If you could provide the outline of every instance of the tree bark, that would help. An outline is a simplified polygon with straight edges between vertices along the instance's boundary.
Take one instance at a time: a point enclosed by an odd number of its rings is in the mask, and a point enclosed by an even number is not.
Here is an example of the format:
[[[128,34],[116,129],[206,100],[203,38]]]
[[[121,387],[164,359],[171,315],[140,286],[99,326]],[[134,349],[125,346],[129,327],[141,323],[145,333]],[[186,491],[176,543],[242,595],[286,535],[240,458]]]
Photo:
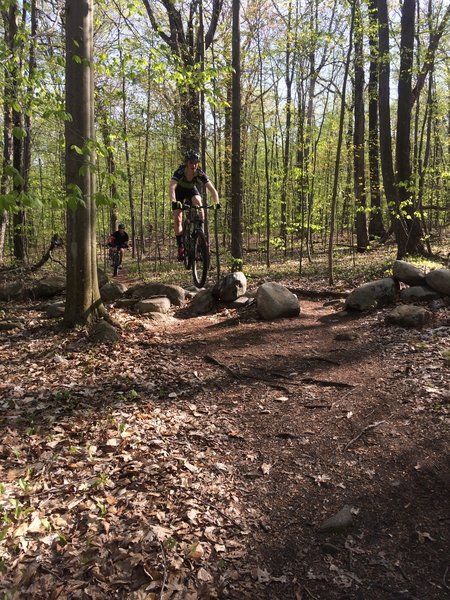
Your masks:
[[[66,0],[66,112],[71,115],[71,121],[66,121],[65,136],[66,187],[69,200],[69,207],[67,213],[67,286],[64,322],[69,326],[89,324],[100,316],[107,316],[101,300],[98,286],[96,254],[95,207],[94,97],[93,88],[93,0]]]
[[[365,122],[364,89],[365,82],[364,73],[363,40],[363,27],[360,0],[356,0],[355,4],[354,51],[355,55],[354,66],[354,119],[353,142],[354,186],[356,209],[355,221],[356,225],[357,252],[365,252],[369,244],[366,211],[367,206],[366,193],[365,158]]]
[[[377,0],[369,0],[369,15],[370,31],[369,36],[370,58],[368,92],[369,97],[368,104],[368,142],[369,146],[368,151],[371,209],[369,224],[369,236],[372,238],[382,238],[385,232],[383,221],[381,198],[379,161],[379,131],[378,108],[378,62],[379,54],[378,33]]]
[[[242,246],[242,192],[241,169],[241,121],[240,117],[241,107],[240,76],[240,0],[233,0],[232,5],[232,65],[233,69],[232,82],[232,155],[231,182],[232,205],[231,228],[231,250],[232,260],[237,262],[232,266],[240,269],[242,266],[243,255]]]

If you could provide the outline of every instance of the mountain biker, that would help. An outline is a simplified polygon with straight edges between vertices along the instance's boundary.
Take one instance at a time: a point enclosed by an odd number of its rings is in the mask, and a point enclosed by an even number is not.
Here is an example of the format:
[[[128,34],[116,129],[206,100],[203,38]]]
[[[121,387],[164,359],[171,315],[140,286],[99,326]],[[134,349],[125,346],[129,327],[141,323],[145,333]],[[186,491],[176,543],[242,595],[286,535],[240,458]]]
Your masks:
[[[112,249],[116,247],[119,249],[119,268],[121,268],[123,256],[123,249],[129,247],[128,243],[130,238],[125,230],[125,225],[122,223],[118,225],[118,230],[113,233],[110,237],[109,244],[110,248]]]
[[[199,154],[193,150],[189,150],[185,155],[185,162],[173,173],[169,186],[169,196],[172,203],[173,216],[174,220],[174,232],[176,237],[178,250],[178,260],[182,261],[184,257],[184,252],[182,230],[182,211],[181,207],[185,204],[197,206],[202,206],[202,199],[197,185],[200,183],[205,185],[206,189],[210,192],[213,202],[219,207],[219,196],[217,191],[205,172],[200,169],[199,164]],[[203,209],[199,213],[200,221],[204,220]]]

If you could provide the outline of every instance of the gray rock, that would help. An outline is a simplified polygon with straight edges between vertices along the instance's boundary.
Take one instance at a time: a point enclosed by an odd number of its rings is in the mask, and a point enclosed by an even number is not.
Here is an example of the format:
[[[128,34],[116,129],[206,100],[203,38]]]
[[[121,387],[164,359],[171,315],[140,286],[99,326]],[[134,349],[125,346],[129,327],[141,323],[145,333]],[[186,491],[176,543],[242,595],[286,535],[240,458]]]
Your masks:
[[[254,302],[254,300],[246,296],[241,296],[234,301],[230,303],[230,308],[241,308],[248,305],[250,302]]]
[[[120,337],[116,329],[111,325],[105,321],[100,321],[92,326],[89,331],[89,336],[92,342],[97,343],[113,343],[119,341]]]
[[[406,261],[400,260],[396,260],[393,265],[393,274],[394,278],[398,280],[411,286],[420,286],[425,284],[425,274],[423,270],[410,263]]]
[[[105,271],[98,267],[97,268],[97,275],[99,288],[101,288],[108,283],[109,279]]]
[[[420,286],[414,286],[401,290],[400,294],[400,298],[402,301],[406,301],[425,300],[423,301],[433,300],[439,298],[439,293],[427,286],[422,285]]]
[[[61,301],[63,302],[59,302],[47,305],[46,310],[46,316],[49,318],[59,318],[63,316],[64,316],[65,306],[65,302]]]
[[[17,329],[24,329],[24,325],[19,321],[11,320],[0,320],[0,331],[7,331]]]
[[[0,286],[0,301],[8,301],[12,299],[20,297],[24,294],[24,290],[23,285],[19,282],[13,282],[5,284]]]
[[[217,282],[212,291],[213,296],[217,299],[223,302],[228,303],[234,302],[238,298],[245,295],[247,287],[247,281],[244,273],[239,271],[231,273],[222,278],[219,282]]]
[[[422,307],[411,305],[406,305],[402,304],[397,306],[393,311],[386,315],[385,319],[386,323],[398,325],[404,327],[421,327],[431,321],[432,317],[432,313],[424,308]]]
[[[100,294],[103,301],[110,302],[114,301],[122,297],[127,290],[127,287],[121,283],[111,282],[103,286],[100,290]]]
[[[442,268],[431,271],[426,275],[426,283],[429,287],[438,292],[444,295],[450,296],[450,269],[446,269]]]
[[[287,317],[297,317],[300,313],[300,305],[297,297],[285,287],[279,283],[269,282],[260,286],[257,291],[256,298],[258,312],[263,319],[268,320]]]
[[[339,512],[325,520],[319,527],[320,531],[324,532],[333,531],[339,531],[348,527],[353,524],[353,516],[350,507],[346,504]]]
[[[164,296],[149,298],[139,301],[136,305],[136,309],[140,314],[151,313],[157,313],[166,314],[170,310],[171,304],[169,298]]]
[[[200,290],[192,299],[189,306],[193,313],[199,315],[205,314],[211,311],[215,307],[216,303],[211,290],[206,289],[204,290]]]
[[[138,301],[138,300],[131,298],[120,298],[113,303],[115,307],[124,309],[132,307],[136,305]]]
[[[364,311],[395,302],[398,290],[398,283],[392,278],[386,278],[364,284],[352,291],[346,300],[345,307],[352,310]]]
[[[153,321],[157,323],[166,323],[169,319],[170,317],[166,314],[164,314],[156,312],[149,312],[151,313],[147,313],[148,318]]]
[[[137,299],[151,298],[157,296],[166,296],[174,306],[180,306],[185,302],[185,291],[182,287],[175,285],[170,285],[159,283],[149,283],[133,286],[128,290],[127,295]]]
[[[41,279],[34,285],[30,291],[31,295],[35,298],[49,298],[61,294],[65,291],[66,285],[66,281],[65,277],[61,276],[49,276]]]

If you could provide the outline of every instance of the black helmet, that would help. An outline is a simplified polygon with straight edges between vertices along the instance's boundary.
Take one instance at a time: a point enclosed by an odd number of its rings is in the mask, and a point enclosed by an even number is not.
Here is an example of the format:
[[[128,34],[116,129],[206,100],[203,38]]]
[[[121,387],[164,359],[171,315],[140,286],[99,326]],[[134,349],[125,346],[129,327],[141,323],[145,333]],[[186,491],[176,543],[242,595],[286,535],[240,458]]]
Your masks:
[[[118,226],[118,229],[125,229],[125,225],[122,223],[121,222]]]
[[[185,155],[185,159],[186,161],[199,162],[200,157],[198,153],[199,152],[197,152],[193,150],[188,150]]]

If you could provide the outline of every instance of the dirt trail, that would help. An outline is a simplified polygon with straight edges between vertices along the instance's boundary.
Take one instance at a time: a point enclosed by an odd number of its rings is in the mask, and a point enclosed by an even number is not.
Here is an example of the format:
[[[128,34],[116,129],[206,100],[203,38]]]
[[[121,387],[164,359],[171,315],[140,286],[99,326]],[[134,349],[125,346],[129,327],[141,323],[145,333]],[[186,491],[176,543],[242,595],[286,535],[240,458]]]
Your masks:
[[[28,309],[21,316],[27,328],[4,339],[0,352],[6,372],[0,387],[0,414],[6,433],[0,446],[0,481],[9,481],[6,498],[18,493],[17,480],[31,464],[35,471],[19,501],[48,520],[50,532],[63,536],[48,542],[49,532],[18,531],[21,519],[9,528],[3,542],[4,580],[0,590],[17,589],[20,598],[95,598],[196,599],[218,598],[268,600],[345,600],[443,599],[448,593],[448,423],[449,377],[441,352],[450,345],[448,311],[438,312],[431,328],[421,333],[385,326],[382,311],[365,316],[341,318],[330,305],[301,299],[301,317],[263,323],[252,310],[223,310],[211,315],[190,319],[185,309],[176,310],[167,324],[158,325],[120,310],[113,311],[124,326],[123,343],[106,351],[94,350],[80,331],[67,334]],[[339,531],[322,532],[319,525],[345,507],[349,507],[353,523]]]

